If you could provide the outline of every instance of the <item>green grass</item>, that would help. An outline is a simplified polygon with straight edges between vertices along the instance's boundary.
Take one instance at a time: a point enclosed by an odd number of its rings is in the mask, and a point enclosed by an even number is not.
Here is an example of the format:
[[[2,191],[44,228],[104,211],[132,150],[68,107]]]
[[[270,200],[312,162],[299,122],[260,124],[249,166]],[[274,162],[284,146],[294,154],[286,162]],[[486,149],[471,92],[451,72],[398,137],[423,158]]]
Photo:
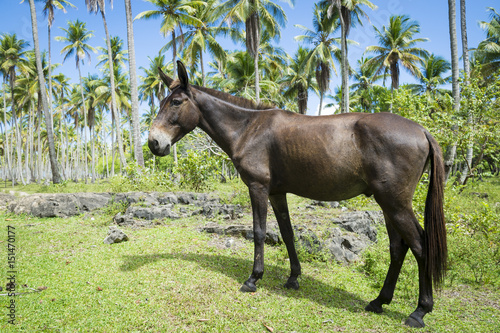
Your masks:
[[[290,272],[285,248],[266,246],[265,274],[256,293],[244,294],[237,291],[252,270],[253,243],[240,240],[236,249],[225,249],[223,238],[198,232],[197,227],[209,221],[197,217],[168,221],[150,229],[123,228],[130,238],[129,242],[109,246],[102,243],[115,212],[124,210],[123,206],[113,206],[92,214],[65,219],[44,219],[6,214],[0,215],[0,244],[7,246],[7,224],[16,227],[18,293],[46,286],[42,292],[25,294],[16,297],[17,323],[14,327],[6,322],[8,296],[0,296],[0,331],[42,331],[53,332],[82,331],[247,332],[267,332],[266,324],[276,332],[318,332],[335,331],[358,332],[413,332],[402,323],[415,307],[418,295],[417,269],[413,256],[407,255],[392,304],[385,307],[385,313],[380,315],[364,312],[364,306],[378,294],[386,274],[389,258],[387,237],[383,225],[379,229],[379,241],[367,251],[357,265],[345,267],[332,262],[324,256],[312,256],[300,252],[303,269],[300,291],[285,290],[282,286]],[[461,192],[459,188],[447,188],[445,209],[449,232],[450,268],[442,291],[435,294],[435,311],[425,317],[427,327],[419,332],[500,332],[500,271],[498,258],[500,199],[500,180],[491,178],[484,182],[472,183]],[[340,209],[322,208],[311,210],[304,208],[311,201],[291,195],[289,201],[293,225],[313,226],[318,235],[328,228],[330,219],[340,213]],[[25,192],[109,192],[109,182],[86,185],[68,182],[57,186],[32,185],[13,189]],[[246,187],[238,180],[209,186],[227,203],[238,203],[248,208],[249,204]],[[349,209],[377,209],[372,198],[359,197],[340,204]],[[0,276],[7,280],[7,253],[0,265]],[[427,188],[423,186],[417,190],[416,205],[418,210]],[[250,213],[238,222],[251,225]],[[488,193],[488,198],[480,198],[471,192]],[[270,209],[269,220],[274,220]],[[131,182],[128,186],[140,184]]]
[[[163,222],[158,226],[148,229],[123,228],[131,241],[109,246],[102,242],[111,223],[113,208],[104,211],[79,217],[45,219],[3,214],[0,221],[1,244],[6,247],[7,225],[16,226],[18,291],[30,291],[22,285],[32,288],[47,287],[44,291],[16,296],[17,325],[13,326],[7,323],[5,306],[10,299],[0,295],[0,332],[37,331],[56,332],[89,331],[122,332],[126,331],[185,332],[269,332],[265,325],[277,332],[414,332],[402,324],[416,306],[418,289],[412,266],[406,263],[392,305],[386,306],[383,314],[366,313],[364,306],[378,295],[381,282],[376,274],[367,275],[362,265],[345,267],[329,261],[304,261],[299,291],[287,290],[282,287],[289,273],[289,266],[283,247],[266,246],[265,273],[256,293],[242,293],[237,291],[252,270],[253,244],[243,240],[236,249],[226,249],[220,237],[197,232],[197,227],[209,221],[195,217]],[[447,284],[443,291],[436,295],[434,312],[425,317],[427,327],[417,332],[500,332],[500,292],[477,284],[469,285]],[[305,224],[315,221],[328,225],[328,220],[338,210],[319,208],[313,212],[304,209],[307,200],[291,196],[290,201],[293,224]],[[371,272],[386,271],[389,258],[386,235],[380,231],[381,240],[372,254],[379,266]],[[0,277],[8,275],[5,250],[0,265]],[[249,213],[239,222],[251,225]],[[408,255],[408,263],[415,260]]]

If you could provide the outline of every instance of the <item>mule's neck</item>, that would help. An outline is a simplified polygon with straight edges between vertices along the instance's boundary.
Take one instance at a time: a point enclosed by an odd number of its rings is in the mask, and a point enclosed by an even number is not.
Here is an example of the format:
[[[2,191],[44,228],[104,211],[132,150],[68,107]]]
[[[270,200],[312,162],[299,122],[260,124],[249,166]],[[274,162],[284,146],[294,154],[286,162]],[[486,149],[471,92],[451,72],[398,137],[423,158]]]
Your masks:
[[[249,125],[258,117],[259,113],[237,106],[197,89],[194,89],[194,98],[202,114],[198,127],[199,127],[205,132],[232,158],[239,140]]]

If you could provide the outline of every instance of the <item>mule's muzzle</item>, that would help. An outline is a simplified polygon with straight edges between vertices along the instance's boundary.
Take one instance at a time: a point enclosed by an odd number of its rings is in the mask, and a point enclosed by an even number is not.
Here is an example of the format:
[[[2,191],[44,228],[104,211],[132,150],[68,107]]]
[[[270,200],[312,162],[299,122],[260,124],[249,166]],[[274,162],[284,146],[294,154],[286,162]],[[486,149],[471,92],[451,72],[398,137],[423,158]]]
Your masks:
[[[169,154],[170,153],[171,145],[171,139],[164,135],[153,130],[152,130],[149,135],[148,140],[148,146],[151,151],[154,155],[161,156],[165,156]]]

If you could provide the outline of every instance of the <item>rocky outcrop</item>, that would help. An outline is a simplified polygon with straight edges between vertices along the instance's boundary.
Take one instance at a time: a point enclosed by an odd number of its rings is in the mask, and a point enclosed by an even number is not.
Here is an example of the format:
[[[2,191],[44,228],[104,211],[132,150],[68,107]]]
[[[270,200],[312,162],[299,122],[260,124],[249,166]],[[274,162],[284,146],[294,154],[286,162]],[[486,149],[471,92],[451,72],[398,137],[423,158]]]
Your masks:
[[[352,212],[346,212],[326,223],[330,223],[331,227],[327,228],[319,237],[317,231],[302,225],[298,226],[294,226],[294,235],[296,247],[314,255],[322,253],[327,253],[339,263],[347,264],[357,261],[361,252],[371,244],[376,241],[377,233],[376,225],[383,221],[383,216],[381,212],[377,211],[356,211]],[[253,240],[253,231],[251,226],[237,225],[222,225],[210,222],[199,229],[201,232],[213,233],[230,237],[241,237],[249,240]],[[271,223],[267,226],[265,243],[273,245],[282,243],[282,238],[276,223]]]
[[[69,194],[63,193],[57,193],[53,194],[35,194],[23,197],[11,202],[7,208],[12,212],[18,214],[28,214],[37,217],[68,217],[95,210],[103,207],[107,205],[111,202],[112,198],[111,194],[107,193],[73,193]]]

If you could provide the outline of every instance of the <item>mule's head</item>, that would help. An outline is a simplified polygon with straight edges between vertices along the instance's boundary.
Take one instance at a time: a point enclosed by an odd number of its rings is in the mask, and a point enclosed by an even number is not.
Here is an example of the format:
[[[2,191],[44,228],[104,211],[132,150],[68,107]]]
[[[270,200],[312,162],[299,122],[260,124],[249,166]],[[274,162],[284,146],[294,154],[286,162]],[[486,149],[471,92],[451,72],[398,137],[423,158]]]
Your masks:
[[[169,77],[160,70],[160,76],[162,80],[169,89],[170,93],[165,99],[161,101],[159,111],[151,126],[148,139],[148,145],[152,153],[158,156],[164,156],[170,153],[171,146],[178,141],[197,126],[199,122],[201,114],[192,97],[186,69],[182,62],[178,61],[178,82]]]

